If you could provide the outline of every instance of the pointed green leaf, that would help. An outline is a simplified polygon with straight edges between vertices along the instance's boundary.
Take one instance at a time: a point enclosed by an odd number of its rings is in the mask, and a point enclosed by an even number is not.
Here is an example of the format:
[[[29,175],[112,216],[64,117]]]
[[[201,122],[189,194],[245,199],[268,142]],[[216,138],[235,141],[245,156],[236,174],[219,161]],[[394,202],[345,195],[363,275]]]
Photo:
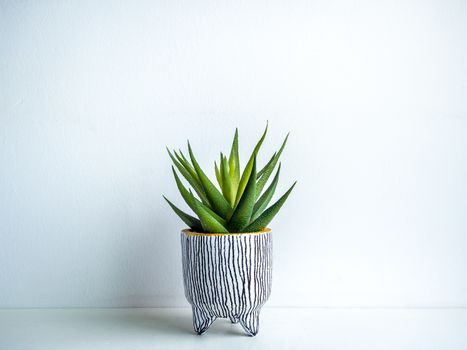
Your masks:
[[[256,220],[262,213],[269,203],[275,191],[279,178],[280,170],[281,166],[279,163],[279,166],[275,176],[272,182],[265,192],[264,193],[258,200],[255,205],[253,210],[253,214],[251,220],[252,221]]]
[[[277,153],[267,165],[263,168],[263,172],[257,184],[256,195],[258,198],[263,189],[275,167],[286,144],[289,136],[289,134],[288,133],[284,140],[280,149]]]
[[[198,176],[194,168],[186,158],[181,150],[179,150],[180,155],[174,150],[175,155],[179,161],[183,166],[190,174],[192,178],[196,180],[196,186],[192,186],[205,205],[209,205],[209,202]]]
[[[264,172],[265,168],[266,168],[273,162],[275,157],[277,153],[276,151],[267,163],[257,174],[257,180],[258,178],[258,181]]]
[[[225,185],[223,181],[222,170],[223,155],[222,152],[220,152],[219,157],[219,174],[221,182],[219,183],[221,191],[222,193],[223,191],[224,185]]]
[[[244,229],[245,232],[257,232],[263,229],[267,226],[277,213],[286,200],[289,195],[294,187],[296,183],[296,181],[283,196],[276,202],[262,213],[260,216]]]
[[[191,209],[194,210],[194,205],[192,199],[192,197],[186,188],[185,188],[177,174],[173,166],[172,165],[172,169],[173,173],[176,183],[178,189],[182,197]]]
[[[187,159],[181,150],[182,149],[179,149],[179,153],[180,155],[187,164],[190,164],[189,160]]]
[[[233,213],[231,218],[228,224],[229,232],[241,232],[247,226],[250,221],[254,206],[255,202],[256,188],[256,156],[253,161],[253,165],[247,185],[239,202]]]
[[[239,185],[237,192],[236,198],[235,205],[237,205],[241,197],[249,179],[253,164],[254,159],[256,156],[264,140],[267,133],[268,127],[268,123],[262,136],[256,145],[252,154],[243,172]]]
[[[206,206],[202,203],[184,187],[174,168],[172,167],[173,172],[177,186],[183,198],[188,205],[192,210],[196,212],[197,205],[201,205],[207,212],[223,225],[225,225],[226,221],[215,213],[210,208]]]
[[[168,148],[167,147],[167,151],[174,164],[183,176],[194,189],[203,202],[203,203],[208,204],[208,200],[204,192],[204,190],[200,182],[192,176],[185,166],[182,165],[172,154]]]
[[[197,174],[192,165],[186,160],[184,156],[182,156],[182,152],[180,150],[180,155],[174,150],[173,152],[175,155],[177,159],[185,168],[188,171],[192,177],[198,181],[199,181],[198,175]]]
[[[195,211],[199,218],[203,229],[205,232],[212,233],[228,233],[227,229],[209,213],[206,209],[202,204],[200,206],[199,202],[193,201],[196,205],[196,209]]]
[[[221,189],[223,188],[222,179],[219,168],[218,167],[216,161],[214,162],[215,166],[215,173],[217,181]]]
[[[232,185],[230,177],[229,178],[228,164],[227,157],[223,156],[221,164],[221,171],[220,169],[223,186],[222,190],[224,196],[227,200],[232,207],[233,205],[235,200],[235,196],[233,194]]]
[[[188,214],[187,214],[178,208],[164,196],[163,195],[164,198],[168,203],[174,211],[182,220],[186,224],[193,230],[197,232],[202,232],[203,230],[200,220]]]
[[[209,201],[211,208],[219,215],[224,218],[227,218],[231,210],[230,204],[228,202],[224,197],[209,179],[203,171],[196,160],[192,150],[189,141],[188,143],[188,147],[191,160],[194,167],[197,173],[205,193]]]
[[[238,146],[238,128],[236,128],[234,138],[232,145],[231,150],[229,157],[229,175],[232,189],[233,197],[236,198],[237,191],[240,179],[240,166]]]

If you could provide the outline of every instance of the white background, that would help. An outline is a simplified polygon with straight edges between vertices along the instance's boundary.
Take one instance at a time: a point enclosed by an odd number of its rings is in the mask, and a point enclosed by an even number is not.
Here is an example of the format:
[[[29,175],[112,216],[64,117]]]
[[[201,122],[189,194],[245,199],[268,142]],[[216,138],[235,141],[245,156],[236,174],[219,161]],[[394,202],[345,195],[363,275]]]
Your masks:
[[[0,307],[188,306],[183,296],[179,236],[183,225],[162,199],[162,194],[183,205],[174,184],[165,147],[181,148],[189,137],[202,165],[213,175],[212,165],[220,150],[228,151],[235,126],[240,130],[241,159],[245,161],[268,119],[271,129],[259,158],[263,164],[279,146],[287,131],[292,133],[282,158],[283,168],[278,195],[297,179],[297,187],[271,226],[274,231],[274,284],[269,306],[321,306],[450,307],[467,305],[467,3],[463,1],[176,1],[146,1],[2,1],[0,5]]]

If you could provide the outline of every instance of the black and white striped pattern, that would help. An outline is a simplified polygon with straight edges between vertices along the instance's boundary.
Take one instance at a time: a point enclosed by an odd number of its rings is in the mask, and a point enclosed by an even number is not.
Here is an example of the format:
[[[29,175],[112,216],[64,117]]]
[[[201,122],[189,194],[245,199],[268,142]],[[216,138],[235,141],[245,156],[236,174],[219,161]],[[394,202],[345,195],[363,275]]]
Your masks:
[[[228,318],[234,323],[239,322],[250,336],[257,335],[259,323],[259,313],[262,306],[267,300],[271,292],[272,262],[272,234],[269,229],[258,233],[232,234],[199,234],[193,233],[189,230],[183,230],[181,236],[183,273],[184,279],[185,295],[193,310],[193,323],[195,331],[199,334],[203,334],[217,317]]]

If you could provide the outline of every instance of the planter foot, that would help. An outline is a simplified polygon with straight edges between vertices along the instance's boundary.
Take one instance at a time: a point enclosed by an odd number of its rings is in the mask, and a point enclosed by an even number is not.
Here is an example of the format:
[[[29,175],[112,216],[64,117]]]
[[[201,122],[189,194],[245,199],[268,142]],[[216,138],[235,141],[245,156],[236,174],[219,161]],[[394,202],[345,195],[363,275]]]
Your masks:
[[[246,314],[240,317],[239,321],[242,326],[249,336],[254,336],[258,333],[259,329],[259,310],[258,310]]]
[[[193,312],[193,325],[195,332],[199,335],[203,334],[211,325],[214,321],[215,321],[216,317],[211,315],[205,311],[195,307],[192,308]]]

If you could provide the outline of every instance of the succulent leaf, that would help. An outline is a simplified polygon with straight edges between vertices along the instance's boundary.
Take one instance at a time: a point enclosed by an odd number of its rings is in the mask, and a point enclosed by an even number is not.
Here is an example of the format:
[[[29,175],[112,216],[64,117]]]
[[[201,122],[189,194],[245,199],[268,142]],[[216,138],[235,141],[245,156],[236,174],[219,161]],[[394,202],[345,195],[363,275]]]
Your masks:
[[[173,166],[172,165],[172,169],[173,173],[176,183],[178,189],[182,197],[191,209],[194,210],[194,205],[192,199],[192,197],[186,188],[185,188],[177,174]]]
[[[237,205],[242,195],[250,176],[254,160],[264,140],[267,133],[268,127],[268,123],[262,136],[256,145],[252,154],[243,172],[239,185],[237,192],[236,198],[235,205]]]
[[[194,201],[195,205],[195,212],[199,218],[202,228],[204,232],[215,233],[228,233],[227,229],[218,221],[207,211],[205,206],[204,206],[198,202]]]
[[[221,189],[223,188],[222,179],[219,168],[218,167],[216,160],[214,163],[215,167],[215,173],[217,181]]]
[[[179,149],[179,153],[180,155],[187,164],[190,164],[189,160],[187,159],[181,150],[182,149]]]
[[[253,210],[253,214],[251,220],[252,221],[256,220],[262,213],[269,203],[273,196],[279,179],[279,177],[281,165],[279,163],[279,166],[275,176],[271,184],[270,185],[256,203]]]
[[[185,168],[190,174],[192,177],[198,181],[199,181],[198,175],[197,174],[193,167],[185,158],[186,157],[181,156],[182,152],[180,150],[180,155],[174,150],[173,152],[177,159]]]
[[[184,165],[177,160],[172,154],[168,148],[167,147],[167,151],[174,164],[183,176],[193,188],[196,192],[203,202],[203,203],[208,204],[208,200],[205,194],[201,184],[197,178],[198,177],[194,178]]]
[[[199,231],[203,229],[200,220],[184,212],[178,208],[164,196],[163,196],[165,200],[166,200],[173,210],[182,220],[184,222],[192,229],[195,231]]]
[[[277,153],[276,151],[267,163],[257,174],[257,179],[259,180],[260,178],[264,172],[265,168],[266,168],[274,161],[274,157],[275,157]]]
[[[221,170],[220,170],[223,187],[222,186],[222,191],[224,196],[227,200],[229,202],[230,206],[234,206],[235,197],[233,193],[233,187],[230,176],[229,175],[228,162],[226,157],[222,155],[221,168]]]
[[[280,209],[283,204],[284,204],[296,183],[296,181],[283,196],[271,206],[267,209],[255,220],[244,229],[244,232],[256,232],[261,230],[265,228],[274,217]]]
[[[279,150],[273,157],[269,163],[262,169],[262,174],[258,181],[257,186],[256,195],[258,198],[262,191],[270,176],[274,169],[287,142],[289,135],[290,134],[287,134]]]
[[[247,226],[250,221],[254,206],[255,202],[256,188],[256,156],[253,161],[253,165],[247,185],[239,202],[233,213],[228,225],[229,232],[239,232]]]
[[[232,191],[234,199],[236,198],[237,191],[240,179],[240,166],[238,146],[238,128],[236,128],[234,138],[232,143],[231,152],[230,151],[228,166],[229,164],[229,175],[231,183]],[[233,206],[233,202],[231,205]]]
[[[199,165],[193,153],[190,143],[188,141],[188,147],[190,156],[193,166],[197,173],[204,191],[205,192],[210,204],[210,206],[220,217],[227,218],[231,211],[231,208],[229,203],[209,179],[203,171]]]
[[[177,174],[174,168],[172,167],[173,172],[176,183],[180,193],[185,201],[191,209],[195,212],[196,212],[197,205],[201,205],[207,212],[223,225],[226,225],[226,221],[218,215],[208,207],[206,206],[195,197],[191,192],[186,189]]]

